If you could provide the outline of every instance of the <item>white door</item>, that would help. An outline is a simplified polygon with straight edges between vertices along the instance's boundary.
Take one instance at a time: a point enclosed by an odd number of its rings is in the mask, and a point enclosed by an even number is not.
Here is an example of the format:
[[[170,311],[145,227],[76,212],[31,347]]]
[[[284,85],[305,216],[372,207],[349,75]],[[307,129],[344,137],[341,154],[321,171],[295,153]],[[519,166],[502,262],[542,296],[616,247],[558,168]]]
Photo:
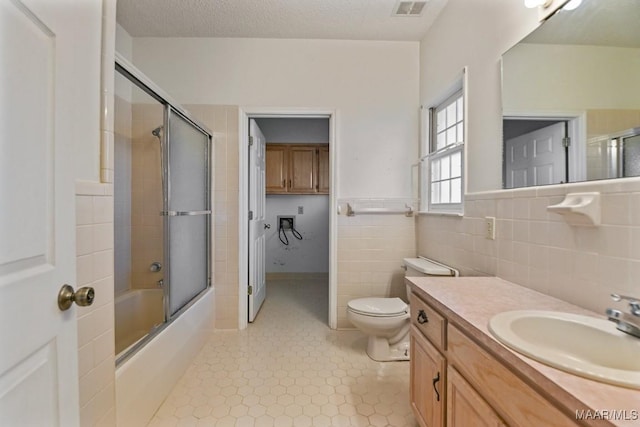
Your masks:
[[[249,209],[251,213],[249,223],[249,288],[248,303],[249,322],[253,322],[266,296],[265,263],[265,143],[265,138],[255,120],[251,119],[249,130],[250,139],[249,156]]]
[[[562,141],[565,135],[565,122],[560,122],[506,141],[505,146],[506,180],[506,188],[515,188],[560,183],[566,181],[566,153]]]
[[[0,0],[0,144],[0,426],[78,426],[79,418],[76,312],[74,307],[64,312],[57,307],[57,294],[64,283],[75,285],[75,206],[73,166],[74,121],[83,117],[71,117],[78,107],[73,97],[74,79],[74,26],[72,2],[33,0]]]

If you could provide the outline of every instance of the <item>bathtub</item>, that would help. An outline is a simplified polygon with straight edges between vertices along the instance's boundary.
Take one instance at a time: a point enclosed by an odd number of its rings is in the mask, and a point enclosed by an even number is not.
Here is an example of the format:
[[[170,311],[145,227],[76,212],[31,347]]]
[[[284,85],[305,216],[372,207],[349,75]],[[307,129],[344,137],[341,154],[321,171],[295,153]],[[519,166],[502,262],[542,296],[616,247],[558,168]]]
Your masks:
[[[115,348],[116,358],[127,350],[145,336],[155,326],[160,326],[163,322],[163,289],[139,289],[129,291],[115,298]]]
[[[116,414],[118,426],[143,426],[147,424],[203,346],[213,328],[214,288],[209,288],[184,312],[173,321],[161,328],[160,332],[156,335],[141,348],[117,367],[115,384],[116,394]],[[130,296],[122,295],[123,301],[121,308],[140,303],[140,307],[152,307],[159,292],[161,302],[162,290],[140,290],[142,295]],[[118,296],[115,310],[118,310]]]

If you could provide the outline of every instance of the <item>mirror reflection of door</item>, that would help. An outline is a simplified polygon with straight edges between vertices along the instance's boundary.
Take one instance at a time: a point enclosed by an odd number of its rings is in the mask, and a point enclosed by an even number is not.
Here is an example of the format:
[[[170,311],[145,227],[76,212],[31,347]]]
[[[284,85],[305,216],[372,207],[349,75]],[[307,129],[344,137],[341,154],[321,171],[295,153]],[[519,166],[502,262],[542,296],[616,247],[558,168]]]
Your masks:
[[[505,120],[504,129],[504,178],[505,188],[516,188],[532,186],[553,184],[567,182],[567,151],[563,142],[567,134],[567,126],[565,121],[531,120]]]
[[[640,166],[633,167],[634,160],[625,161],[625,156],[640,151],[637,140],[624,147],[622,138],[632,137],[627,132],[640,127],[640,28],[640,9],[638,0],[583,0],[579,6],[570,10],[566,6],[551,16],[502,56],[502,98],[504,115],[531,114],[546,116],[559,114],[579,118],[578,122],[569,121],[569,129],[573,134],[572,146],[569,150],[569,181],[574,182],[588,180],[619,178],[640,175]]]

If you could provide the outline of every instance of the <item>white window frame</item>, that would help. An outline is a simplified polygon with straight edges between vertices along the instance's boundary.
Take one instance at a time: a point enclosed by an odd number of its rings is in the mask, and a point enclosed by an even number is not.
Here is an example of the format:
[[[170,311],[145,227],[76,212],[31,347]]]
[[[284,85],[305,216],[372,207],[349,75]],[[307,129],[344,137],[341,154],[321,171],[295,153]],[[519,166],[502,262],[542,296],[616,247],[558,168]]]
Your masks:
[[[427,153],[421,157],[423,179],[421,181],[423,185],[421,207],[423,212],[433,213],[462,215],[464,211],[465,177],[465,144],[467,133],[467,104],[463,84],[457,84],[456,90],[440,102],[434,103],[433,107],[423,110],[423,127],[422,131],[424,152]],[[460,203],[432,203],[432,190],[434,181],[432,179],[432,166],[435,161],[452,156],[460,152]],[[463,139],[447,145],[439,149],[436,148],[437,143],[436,118],[437,113],[459,99],[462,99],[462,120],[456,122],[453,126],[461,125]],[[450,181],[458,176],[443,179],[437,182]]]

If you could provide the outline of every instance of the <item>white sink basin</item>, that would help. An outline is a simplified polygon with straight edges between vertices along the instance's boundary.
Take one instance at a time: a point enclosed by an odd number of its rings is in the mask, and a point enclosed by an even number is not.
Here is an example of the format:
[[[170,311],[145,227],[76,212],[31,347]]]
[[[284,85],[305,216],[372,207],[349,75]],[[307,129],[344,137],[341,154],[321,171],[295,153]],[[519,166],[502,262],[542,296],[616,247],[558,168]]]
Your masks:
[[[640,340],[617,330],[614,323],[603,319],[560,312],[525,310],[502,312],[489,321],[489,330],[501,342],[512,349],[543,363],[571,373],[603,382],[633,388],[640,389]]]

